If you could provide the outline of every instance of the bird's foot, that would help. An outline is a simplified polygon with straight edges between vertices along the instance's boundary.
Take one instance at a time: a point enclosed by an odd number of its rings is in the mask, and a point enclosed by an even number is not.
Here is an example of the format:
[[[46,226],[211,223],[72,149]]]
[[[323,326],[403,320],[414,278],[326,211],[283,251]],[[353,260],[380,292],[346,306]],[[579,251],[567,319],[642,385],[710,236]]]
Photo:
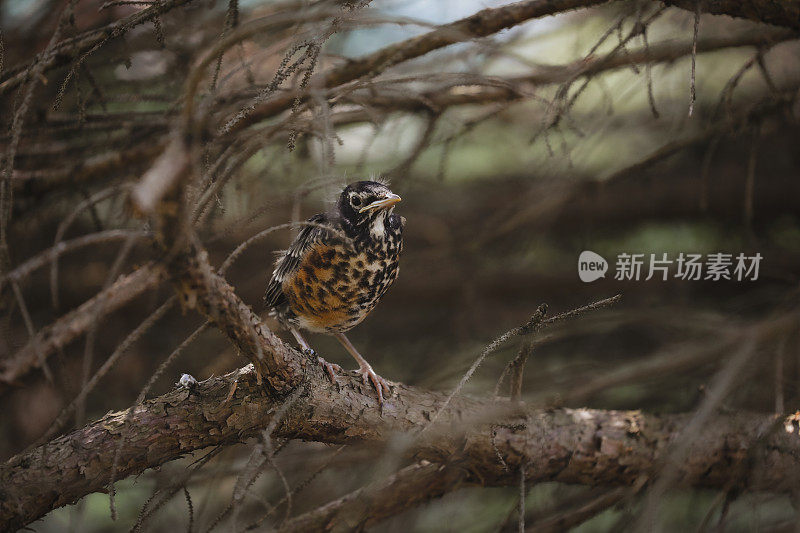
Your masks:
[[[335,384],[335,373],[344,371],[339,365],[332,363],[327,362],[325,359],[320,356],[317,356],[316,351],[309,347],[304,347],[306,348],[301,348],[301,352],[308,357],[312,359],[316,358],[316,359],[323,367],[331,382]]]
[[[361,366],[356,372],[362,377],[362,382],[366,385],[371,384],[375,389],[377,393],[379,405],[383,406],[384,394],[389,394],[391,393],[389,382],[374,372],[370,365],[366,364]]]
[[[332,363],[328,362],[321,357],[316,358],[323,367],[332,383],[336,384],[335,377],[335,373],[340,373],[344,371],[339,365]]]

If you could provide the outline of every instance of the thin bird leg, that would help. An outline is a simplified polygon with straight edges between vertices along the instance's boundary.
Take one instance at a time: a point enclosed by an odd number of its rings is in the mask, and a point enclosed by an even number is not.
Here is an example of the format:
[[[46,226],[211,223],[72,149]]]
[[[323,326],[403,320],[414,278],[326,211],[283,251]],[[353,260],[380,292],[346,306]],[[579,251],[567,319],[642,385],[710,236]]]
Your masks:
[[[369,364],[360,354],[346,336],[342,333],[336,333],[335,336],[348,352],[352,355],[359,365],[357,372],[362,376],[362,380],[365,385],[370,382],[377,392],[379,404],[383,405],[383,393],[390,394],[390,388],[389,383],[383,378],[375,373]]]
[[[316,354],[314,351],[296,328],[290,326],[288,328],[300,346],[303,351],[310,355]]]
[[[313,356],[317,354],[310,346],[297,329],[293,327],[287,327],[297,341],[305,355]],[[342,372],[342,368],[338,365],[328,362],[320,356],[317,356],[317,360],[324,368],[332,383],[335,383],[334,372]]]

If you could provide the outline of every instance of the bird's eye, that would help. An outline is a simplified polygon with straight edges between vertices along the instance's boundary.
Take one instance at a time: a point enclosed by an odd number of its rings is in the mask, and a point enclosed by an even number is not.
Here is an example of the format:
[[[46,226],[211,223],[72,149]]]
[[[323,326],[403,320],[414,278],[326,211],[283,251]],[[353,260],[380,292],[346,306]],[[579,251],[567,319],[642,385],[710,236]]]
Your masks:
[[[362,199],[357,195],[353,195],[351,198],[351,205],[355,208],[359,208],[362,204]]]

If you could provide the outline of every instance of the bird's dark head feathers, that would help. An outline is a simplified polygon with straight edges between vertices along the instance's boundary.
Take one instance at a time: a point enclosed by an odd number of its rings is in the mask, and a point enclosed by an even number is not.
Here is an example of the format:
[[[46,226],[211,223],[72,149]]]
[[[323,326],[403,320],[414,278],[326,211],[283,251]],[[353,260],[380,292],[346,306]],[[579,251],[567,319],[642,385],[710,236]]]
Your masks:
[[[346,186],[341,194],[337,203],[337,208],[341,216],[355,231],[369,231],[369,227],[377,221],[381,220],[390,215],[396,203],[400,201],[400,197],[392,192],[387,185],[374,181],[359,181]]]

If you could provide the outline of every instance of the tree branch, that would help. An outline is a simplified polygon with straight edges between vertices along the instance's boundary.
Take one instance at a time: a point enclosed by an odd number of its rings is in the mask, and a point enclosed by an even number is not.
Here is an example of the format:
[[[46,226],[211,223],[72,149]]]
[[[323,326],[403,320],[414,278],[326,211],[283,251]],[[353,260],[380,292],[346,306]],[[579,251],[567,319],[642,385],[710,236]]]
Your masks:
[[[210,446],[240,443],[267,428],[278,437],[344,444],[383,444],[400,433],[412,436],[403,454],[420,462],[383,481],[295,519],[287,527],[312,527],[355,515],[363,497],[371,491],[381,496],[368,503],[374,522],[405,507],[453,489],[461,482],[483,485],[517,485],[520,471],[527,482],[556,481],[594,486],[633,486],[650,476],[680,438],[691,415],[654,416],[641,413],[582,409],[534,409],[503,401],[470,399],[396,384],[381,410],[371,389],[353,374],[337,376],[332,385],[320,367],[278,339],[211,265],[191,226],[185,187],[196,178],[201,148],[187,144],[200,140],[178,130],[130,196],[138,212],[154,218],[161,263],[138,270],[40,333],[31,345],[17,353],[18,368],[34,367],[39,357],[75,338],[95,320],[96,299],[124,293],[117,284],[128,283],[128,300],[169,273],[184,308],[196,309],[215,324],[254,365],[220,378],[211,378],[190,389],[181,388],[137,406],[132,412],[117,412],[14,458],[0,467],[0,525],[7,529],[22,527],[55,508],[107,487],[111,469],[118,480]],[[691,439],[691,451],[672,473],[684,484],[727,489],[745,482],[749,490],[796,491],[800,470],[800,439],[771,416],[741,413],[708,415],[709,419]],[[481,12],[326,71],[310,87],[338,87],[455,43],[484,37],[531,19],[598,4],[605,0],[529,0]],[[89,51],[133,26],[164,12],[143,10],[113,31],[93,31],[37,59],[42,69],[52,68],[66,52],[71,59]],[[237,130],[290,109],[297,95],[285,93],[262,104],[230,131]],[[28,74],[17,69],[0,86],[0,94]],[[153,6],[162,10],[187,3],[177,0]],[[585,64],[569,76],[593,74]],[[120,163],[102,159],[97,168]],[[763,445],[753,446],[753,435],[763,438]],[[785,9],[792,10],[799,0],[791,0]],[[593,68],[607,69],[609,64],[595,63]],[[104,300],[104,313],[115,307]],[[712,0],[708,6],[732,3]],[[765,2],[748,0],[746,7]],[[437,476],[442,465],[447,476]],[[293,391],[291,404],[284,401]]]
[[[57,165],[56,169],[41,171],[25,171],[15,170],[12,179],[12,185],[17,192],[27,197],[35,197],[42,196],[56,189],[68,187],[74,187],[78,184],[87,185],[101,179],[106,179],[111,175],[118,175],[120,169],[127,171],[139,165],[145,165],[163,151],[165,145],[163,141],[150,137],[147,142],[122,149],[114,150],[98,155],[80,158],[71,162],[66,154],[58,154],[53,159],[51,167]]]
[[[166,273],[164,267],[150,263],[143,266],[132,273],[122,276],[112,285],[92,298],[46,327],[40,329],[35,337],[13,355],[0,361],[0,395],[31,371],[42,366],[43,360],[85,333],[95,320],[98,306],[102,301],[103,315],[111,313],[125,305],[144,292],[163,281]]]
[[[544,85],[562,83],[581,76],[591,76],[623,68],[646,63],[670,63],[688,55],[692,52],[692,43],[679,43],[667,42],[640,49],[629,51],[625,54],[612,54],[590,58],[566,65],[542,68],[537,72],[518,77],[495,79],[495,85],[483,85],[466,81],[441,89],[432,90],[416,95],[410,95],[394,91],[388,94],[382,94],[379,87],[356,93],[350,99],[356,103],[379,108],[408,111],[441,111],[449,107],[460,105],[475,105],[518,100],[526,97],[527,90]],[[783,29],[771,30],[707,38],[697,41],[697,53],[703,53],[732,48],[768,46],[800,37],[796,32]],[[370,120],[366,114],[362,120]]]
[[[382,84],[370,84],[364,89],[358,89],[338,100],[348,110],[334,112],[332,122],[338,126],[375,120],[375,113],[365,109],[352,109],[354,104],[374,109],[413,112],[440,112],[454,106],[490,104],[496,102],[513,102],[527,98],[535,88],[545,85],[563,83],[578,76],[592,76],[643,63],[669,63],[692,53],[692,43],[665,42],[620,54],[592,57],[572,64],[550,67],[542,67],[530,74],[509,78],[488,78],[471,82],[463,76],[452,80],[449,85],[413,94],[409,91],[382,91]],[[122,169],[130,171],[132,165],[141,166],[157,157],[169,145],[163,136],[158,141],[124,150],[120,149],[70,163],[63,153],[41,155],[36,159],[47,168],[39,170],[15,171],[12,181],[17,193],[29,197],[35,197],[75,182],[88,183]],[[762,47],[797,38],[797,32],[781,28],[770,28],[756,32],[701,38],[697,44],[697,54],[739,47]],[[245,91],[227,95],[216,102],[220,104],[230,103],[253,96],[250,92]],[[302,119],[293,124],[301,130],[310,128]]]
[[[210,266],[207,253],[197,240],[189,220],[190,211],[186,203],[185,186],[194,176],[190,151],[183,137],[176,134],[170,144],[136,186],[131,195],[133,204],[139,212],[155,215],[156,240],[166,254],[161,258],[173,280],[176,290],[184,308],[196,309],[221,330],[253,364],[259,376],[264,376],[273,392],[283,394],[290,392],[302,379],[308,362],[297,352],[284,343],[262,323],[260,319],[235,293],[232,286]]]
[[[677,440],[690,415],[654,416],[635,411],[609,411],[582,409],[528,410],[510,415],[515,406],[460,397],[454,398],[435,429],[409,446],[405,455],[462,469],[464,483],[487,485],[516,485],[519,466],[525,464],[528,482],[557,481],[595,486],[630,486],[648,474]],[[281,404],[260,385],[252,366],[238,372],[206,380],[191,390],[180,388],[138,406],[131,417],[128,437],[120,448],[118,480],[209,446],[242,442],[267,427]],[[8,461],[0,470],[0,523],[6,528],[18,528],[89,493],[105,489],[116,449],[123,434],[126,411],[110,413],[101,419]],[[303,393],[278,425],[275,436],[338,444],[383,443],[400,433],[414,434],[422,430],[446,399],[446,394],[395,384],[381,414],[371,391],[353,374],[337,376],[337,385],[331,384],[320,367],[309,366]],[[800,469],[800,437],[784,430],[772,415],[735,413],[714,416],[695,440],[689,459],[679,466],[681,483],[700,487],[723,488],[746,479],[748,490],[788,491],[796,488]],[[753,435],[764,434],[764,427],[777,427],[758,450],[751,449]],[[500,453],[505,465],[496,457]]]
[[[456,467],[423,461],[404,468],[390,477],[360,488],[334,501],[292,519],[278,528],[281,533],[316,531],[326,531],[336,527],[357,531],[361,531],[403,511],[441,496],[455,489],[466,476],[466,472]]]
[[[604,3],[608,0],[527,0],[496,8],[487,8],[473,15],[439,27],[429,32],[383,48],[373,53],[358,59],[352,60],[318,75],[308,83],[308,87],[321,87],[330,88],[342,85],[367,75],[375,75],[397,64],[420,57],[430,52],[454,44],[477,38],[485,37],[532,19],[544,17]],[[290,93],[277,96],[259,105],[248,115],[227,129],[226,133],[231,134],[257,122],[289,109],[298,96]]]
[[[724,15],[796,29],[800,29],[800,0],[664,0],[665,4],[675,6],[695,13],[699,1],[701,11],[707,13],[718,15]]]
[[[42,73],[66,64],[108,41],[122,35],[132,28],[157,18],[171,10],[191,2],[193,0],[166,0],[136,12],[124,18],[100,28],[89,30],[79,35],[64,39],[54,45],[52,49],[39,54],[29,63],[4,71],[0,80],[0,96],[24,82],[28,74],[28,70],[32,64],[42,63]]]

